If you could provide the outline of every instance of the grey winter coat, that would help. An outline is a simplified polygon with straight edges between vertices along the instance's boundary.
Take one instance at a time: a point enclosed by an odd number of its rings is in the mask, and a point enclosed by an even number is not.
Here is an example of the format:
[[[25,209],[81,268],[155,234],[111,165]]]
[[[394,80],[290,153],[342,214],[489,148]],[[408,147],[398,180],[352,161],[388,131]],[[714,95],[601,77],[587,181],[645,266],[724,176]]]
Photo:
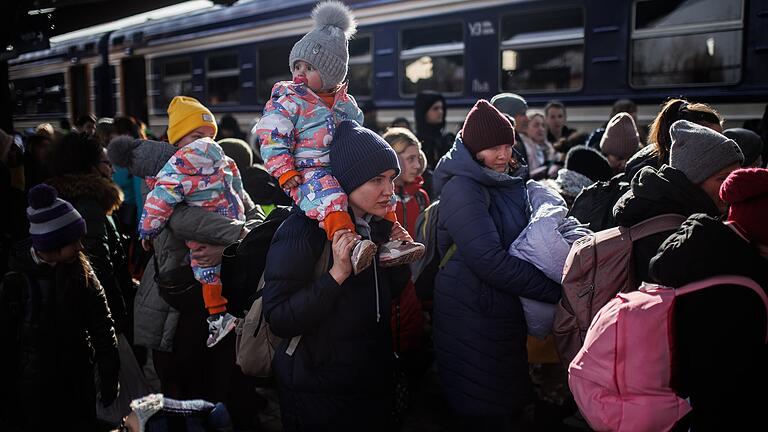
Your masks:
[[[248,198],[244,201],[247,219],[245,223],[192,206],[180,205],[175,208],[167,226],[153,242],[161,275],[180,267],[189,266],[189,250],[185,242],[191,240],[201,243],[225,245],[238,240],[244,226],[251,226],[264,220],[264,213]],[[134,343],[151,349],[170,352],[173,346],[173,339],[180,312],[170,306],[160,295],[155,280],[156,269],[151,259],[144,272],[134,305]],[[129,137],[119,137],[109,142],[108,155],[113,164],[128,168],[132,175],[142,177],[154,176],[178,148],[168,143],[133,139]]]

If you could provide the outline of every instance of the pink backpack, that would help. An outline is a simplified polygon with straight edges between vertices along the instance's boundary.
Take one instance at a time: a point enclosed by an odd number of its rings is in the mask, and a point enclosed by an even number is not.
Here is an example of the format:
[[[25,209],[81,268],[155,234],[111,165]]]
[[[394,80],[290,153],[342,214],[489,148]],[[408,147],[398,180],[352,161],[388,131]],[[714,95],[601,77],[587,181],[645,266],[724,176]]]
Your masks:
[[[598,312],[588,330],[584,345],[569,366],[569,385],[581,412],[593,429],[599,431],[667,431],[692,409],[687,401],[676,395],[670,386],[671,363],[671,315],[676,297],[717,285],[739,285],[752,289],[760,296],[768,311],[768,298],[763,290],[756,282],[741,276],[718,276],[691,283],[678,289],[644,283],[639,291],[619,294]],[[768,344],[768,328],[766,340]]]
[[[567,368],[583,344],[586,333],[596,313],[620,292],[630,292],[636,290],[642,282],[634,276],[633,246],[634,242],[649,236],[663,232],[677,230],[687,218],[676,214],[665,214],[648,219],[630,227],[616,227],[582,237],[573,244],[563,269],[562,296],[556,310],[553,329],[556,347],[562,363]]]

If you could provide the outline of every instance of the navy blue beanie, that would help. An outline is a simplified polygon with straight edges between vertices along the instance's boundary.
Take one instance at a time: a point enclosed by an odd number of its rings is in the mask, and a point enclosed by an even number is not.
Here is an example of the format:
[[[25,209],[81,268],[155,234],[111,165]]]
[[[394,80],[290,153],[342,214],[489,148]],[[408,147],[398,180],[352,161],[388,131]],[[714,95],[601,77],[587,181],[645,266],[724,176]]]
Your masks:
[[[397,155],[387,142],[376,133],[361,126],[353,120],[345,120],[337,125],[330,148],[330,165],[334,176],[339,182],[344,191],[349,194],[366,182],[386,171],[392,169],[399,175],[400,169]]]

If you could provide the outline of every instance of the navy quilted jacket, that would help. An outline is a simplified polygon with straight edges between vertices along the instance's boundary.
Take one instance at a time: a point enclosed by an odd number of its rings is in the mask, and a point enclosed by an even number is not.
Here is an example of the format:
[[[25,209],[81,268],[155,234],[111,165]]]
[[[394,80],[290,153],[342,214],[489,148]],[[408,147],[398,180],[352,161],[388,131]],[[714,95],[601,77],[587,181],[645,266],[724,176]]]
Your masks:
[[[464,414],[481,416],[508,415],[520,409],[531,397],[526,348],[526,324],[519,296],[554,303],[560,298],[560,287],[531,264],[508,254],[508,248],[527,224],[529,215],[526,187],[523,179],[490,171],[475,161],[458,136],[453,147],[441,160],[435,172],[435,190],[442,192],[438,224],[438,247],[442,256],[455,241],[458,249],[436,277],[434,303],[434,339],[440,376],[445,395],[454,409]],[[483,188],[488,190],[489,206]]]

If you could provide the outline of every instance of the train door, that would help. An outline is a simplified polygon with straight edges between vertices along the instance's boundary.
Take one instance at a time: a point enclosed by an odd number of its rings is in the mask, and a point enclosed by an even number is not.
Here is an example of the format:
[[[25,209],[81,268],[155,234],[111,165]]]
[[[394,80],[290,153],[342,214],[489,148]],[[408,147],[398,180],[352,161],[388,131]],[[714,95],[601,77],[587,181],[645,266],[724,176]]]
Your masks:
[[[90,98],[88,68],[87,64],[80,64],[69,67],[69,91],[70,111],[72,119],[76,121],[81,115],[86,115],[92,112],[90,105]]]
[[[143,56],[132,56],[121,59],[121,66],[123,113],[127,116],[132,116],[148,124],[148,113],[147,90],[146,80],[147,78],[145,60]]]

